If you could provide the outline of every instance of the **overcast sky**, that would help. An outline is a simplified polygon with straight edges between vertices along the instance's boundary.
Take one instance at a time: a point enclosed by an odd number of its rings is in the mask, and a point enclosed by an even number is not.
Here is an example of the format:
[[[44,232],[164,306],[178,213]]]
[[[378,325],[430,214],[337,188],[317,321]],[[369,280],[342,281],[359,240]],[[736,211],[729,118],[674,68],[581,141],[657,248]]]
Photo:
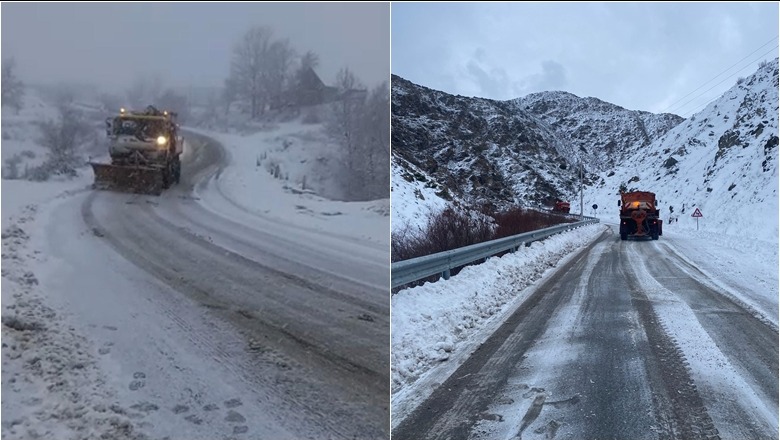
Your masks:
[[[737,78],[753,74],[762,59],[772,60],[778,56],[778,3],[696,3],[428,3],[392,3],[392,72],[417,84],[448,93],[505,100],[541,91],[564,90],[581,97],[591,96],[633,110],[675,113],[686,117],[699,110],[736,83]]]
[[[2,3],[2,58],[15,57],[19,78],[28,83],[47,83],[65,81],[93,82],[101,86],[125,89],[137,75],[160,75],[167,85],[221,85],[228,74],[233,46],[252,25],[266,25],[272,28],[276,38],[288,38],[299,54],[311,50],[320,56],[320,65],[316,70],[324,82],[332,85],[339,69],[349,67],[365,85],[373,86],[389,79],[390,8],[388,3],[339,4],[297,3],[68,3]]]

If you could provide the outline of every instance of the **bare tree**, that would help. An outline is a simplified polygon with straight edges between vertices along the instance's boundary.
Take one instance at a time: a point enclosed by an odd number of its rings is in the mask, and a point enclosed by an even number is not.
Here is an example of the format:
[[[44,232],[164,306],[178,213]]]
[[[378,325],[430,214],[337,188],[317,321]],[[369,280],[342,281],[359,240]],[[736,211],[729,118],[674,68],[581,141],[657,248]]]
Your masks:
[[[17,78],[14,72],[15,64],[15,60],[12,58],[2,60],[2,75],[1,79],[2,97],[2,105],[7,105],[14,109],[17,115],[23,106],[24,85],[22,81]]]
[[[360,87],[360,82],[348,68],[342,68],[337,75],[336,86],[341,98],[332,104],[329,118],[326,124],[326,129],[329,134],[342,148],[342,152],[344,171],[342,175],[345,188],[345,193],[348,199],[353,200],[359,197],[360,187],[364,179],[365,168],[361,168],[361,160],[359,156],[361,139],[359,129],[361,112],[364,107],[364,100],[350,99],[350,91]]]
[[[390,93],[388,83],[386,82],[374,88],[367,100],[361,122],[359,126],[362,140],[363,152],[366,162],[366,168],[370,172],[366,175],[367,180],[364,185],[366,198],[384,198],[389,197],[390,176]]]
[[[264,80],[267,84],[267,89],[273,102],[273,106],[277,108],[283,106],[282,97],[290,82],[292,63],[295,56],[295,51],[290,45],[289,40],[286,39],[275,42],[271,45],[268,62],[265,69]]]
[[[222,92],[221,98],[225,105],[225,113],[226,117],[229,114],[232,103],[236,101],[238,97],[239,90],[235,78],[231,76],[226,79],[224,85]]]
[[[369,94],[349,69],[343,69],[338,73],[336,86],[339,93],[339,99],[331,105],[330,116],[326,124],[326,129],[329,135],[341,148],[343,171],[340,175],[345,195],[350,200],[370,200],[389,197],[390,177],[390,90],[387,82],[378,85]]]
[[[312,69],[316,68],[319,64],[319,56],[313,51],[309,50],[301,57],[300,62],[300,71],[311,68]]]
[[[59,121],[46,121],[40,124],[41,136],[38,143],[49,150],[46,162],[34,170],[31,177],[35,180],[46,180],[52,175],[63,175],[76,176],[76,169],[81,164],[77,153],[78,147],[90,140],[94,133],[81,114],[75,109],[62,107],[60,111]]]
[[[206,100],[204,111],[203,110],[201,121],[205,124],[207,128],[213,129],[219,118],[218,109],[220,104],[219,100],[219,96],[216,91],[212,91],[208,93]]]
[[[251,103],[251,116],[253,120],[264,109],[268,99],[267,85],[264,80],[272,44],[272,32],[270,28],[263,26],[258,26],[250,29],[235,47],[231,66],[230,77],[239,95],[248,99]]]

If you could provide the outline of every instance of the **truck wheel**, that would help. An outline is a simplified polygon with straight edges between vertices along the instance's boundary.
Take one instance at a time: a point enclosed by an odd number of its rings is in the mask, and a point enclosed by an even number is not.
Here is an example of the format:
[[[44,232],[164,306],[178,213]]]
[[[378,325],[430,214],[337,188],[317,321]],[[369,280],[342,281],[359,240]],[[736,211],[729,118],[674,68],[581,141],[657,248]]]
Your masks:
[[[177,157],[174,163],[173,173],[174,175],[174,183],[178,184],[180,182],[181,170],[181,163],[178,157]]]
[[[625,241],[626,239],[627,241],[627,235],[629,235],[625,232],[621,232],[620,234],[621,240]]]
[[[162,174],[163,187],[164,189],[168,189],[171,185],[172,175],[171,170],[171,166],[172,165],[168,164],[162,169],[163,176]]]

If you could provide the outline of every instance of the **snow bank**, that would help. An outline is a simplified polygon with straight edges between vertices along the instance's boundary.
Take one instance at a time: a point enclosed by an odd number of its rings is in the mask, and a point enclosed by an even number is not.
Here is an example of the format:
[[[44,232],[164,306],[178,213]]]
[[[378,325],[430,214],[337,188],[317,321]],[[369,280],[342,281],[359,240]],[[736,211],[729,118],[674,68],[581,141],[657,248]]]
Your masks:
[[[41,253],[38,241],[45,234],[38,219],[39,206],[59,197],[64,197],[85,186],[90,175],[70,182],[37,183],[21,181],[4,181],[2,191],[2,388],[5,393],[2,400],[2,437],[31,439],[42,438],[107,438],[124,440],[148,438],[138,431],[132,419],[141,409],[117,405],[93,354],[97,351],[86,338],[77,332],[62,312],[51,308],[47,293],[39,285],[38,278],[45,269],[46,256]]]
[[[464,359],[462,355],[469,353],[468,347],[487,337],[504,319],[530,295],[532,289],[527,288],[542,278],[548,270],[560,264],[564,258],[585,247],[604,231],[604,225],[589,225],[578,229],[553,236],[501,258],[492,258],[482,265],[465,267],[456,277],[402,290],[392,297],[392,331],[391,354],[393,397],[393,409],[414,394],[417,381],[428,375],[445,377],[455,370]]]

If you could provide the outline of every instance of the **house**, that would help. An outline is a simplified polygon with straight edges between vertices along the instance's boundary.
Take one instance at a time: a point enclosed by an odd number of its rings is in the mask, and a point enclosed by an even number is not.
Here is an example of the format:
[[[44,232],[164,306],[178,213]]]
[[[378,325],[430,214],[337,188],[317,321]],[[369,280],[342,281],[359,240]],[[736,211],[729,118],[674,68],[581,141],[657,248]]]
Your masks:
[[[298,107],[316,105],[326,103],[334,100],[338,93],[337,88],[326,86],[310,66],[309,67],[299,72],[297,77],[295,86],[290,90],[283,93],[283,99],[280,101],[288,105],[292,105]]]
[[[321,79],[311,67],[307,68],[299,72],[296,79],[296,86],[282,94],[282,99],[275,101],[279,103],[278,107],[287,106],[292,106],[299,107],[323,104],[343,99],[364,99],[367,93],[367,90],[350,90],[340,93],[337,87],[326,86]]]

